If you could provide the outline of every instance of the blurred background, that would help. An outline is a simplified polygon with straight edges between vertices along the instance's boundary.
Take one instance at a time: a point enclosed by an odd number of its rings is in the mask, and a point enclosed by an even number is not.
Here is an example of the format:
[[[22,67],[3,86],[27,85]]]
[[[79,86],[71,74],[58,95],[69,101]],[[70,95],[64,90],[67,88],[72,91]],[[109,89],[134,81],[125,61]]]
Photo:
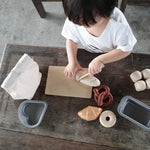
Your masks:
[[[45,18],[41,18],[31,0],[0,0],[0,60],[1,60],[3,52],[7,43],[14,44],[28,45],[39,46],[50,46],[65,47],[65,39],[61,35],[61,31],[66,17],[65,16],[62,5],[62,2],[44,2],[42,3],[47,13]],[[150,54],[150,7],[146,6],[127,5],[125,11],[125,15],[132,29],[134,34],[137,39],[137,43],[133,51],[135,53],[145,53]],[[119,0],[119,5],[121,3]]]

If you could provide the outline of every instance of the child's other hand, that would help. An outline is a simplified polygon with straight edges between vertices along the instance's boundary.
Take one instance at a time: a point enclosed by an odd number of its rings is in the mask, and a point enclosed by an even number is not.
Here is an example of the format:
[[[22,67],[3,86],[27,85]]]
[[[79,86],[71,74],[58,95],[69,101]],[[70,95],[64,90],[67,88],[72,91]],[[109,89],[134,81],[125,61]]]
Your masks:
[[[79,70],[84,71],[84,69],[77,63],[73,64],[68,64],[65,68],[64,72],[65,76],[69,77],[67,78],[75,79],[76,72]]]
[[[95,74],[97,74],[101,72],[103,67],[104,67],[104,64],[97,58],[96,58],[92,60],[89,65],[88,70],[90,75],[93,76]]]

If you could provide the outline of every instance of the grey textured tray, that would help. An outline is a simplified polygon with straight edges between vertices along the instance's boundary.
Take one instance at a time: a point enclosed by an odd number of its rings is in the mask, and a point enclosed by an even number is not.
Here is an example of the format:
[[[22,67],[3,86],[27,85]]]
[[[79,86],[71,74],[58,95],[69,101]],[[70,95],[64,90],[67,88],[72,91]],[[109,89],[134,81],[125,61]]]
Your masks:
[[[120,103],[119,104],[117,109],[119,114],[127,119],[132,122],[149,131],[150,131],[150,106],[149,106],[134,98],[130,96],[126,96],[122,98]]]
[[[34,128],[40,125],[41,122],[43,118],[47,108],[47,103],[43,101],[27,100],[23,102],[22,102],[19,107],[18,112],[19,119],[21,123],[25,126],[30,128]]]

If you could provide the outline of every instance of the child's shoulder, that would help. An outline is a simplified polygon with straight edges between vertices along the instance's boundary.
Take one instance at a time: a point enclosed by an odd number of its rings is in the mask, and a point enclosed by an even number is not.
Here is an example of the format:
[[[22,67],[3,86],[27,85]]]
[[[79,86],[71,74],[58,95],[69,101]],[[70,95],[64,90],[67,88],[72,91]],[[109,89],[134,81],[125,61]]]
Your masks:
[[[115,7],[110,17],[111,18],[115,20],[118,24],[121,23],[122,24],[129,25],[127,20],[125,16],[121,11],[121,10],[116,7]]]
[[[122,12],[121,11],[121,10],[116,7],[115,7],[113,11],[111,16],[110,17],[111,26],[114,32],[124,32],[130,29],[130,28],[129,24],[126,18]]]
[[[114,18],[110,18],[110,23],[112,27],[113,25],[113,28],[117,28],[115,29],[123,27],[122,28],[129,26],[129,24],[125,24],[125,23],[118,21],[117,22]]]
[[[110,31],[114,34],[121,34],[122,32],[122,34],[129,31],[130,29],[129,25],[127,24],[123,24],[125,23],[119,22],[117,21],[112,18],[110,20],[110,25],[111,23],[110,28],[111,30]]]

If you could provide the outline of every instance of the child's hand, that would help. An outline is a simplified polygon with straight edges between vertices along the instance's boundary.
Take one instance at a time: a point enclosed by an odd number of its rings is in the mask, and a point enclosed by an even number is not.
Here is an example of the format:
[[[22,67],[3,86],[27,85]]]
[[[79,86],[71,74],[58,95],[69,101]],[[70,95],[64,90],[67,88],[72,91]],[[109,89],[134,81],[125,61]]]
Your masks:
[[[95,74],[97,74],[103,70],[101,69],[105,66],[104,65],[98,58],[96,58],[92,60],[89,65],[88,70],[90,75],[93,76]]]
[[[67,78],[75,79],[76,72],[79,70],[84,71],[84,69],[77,63],[73,64],[68,64],[65,68],[64,72],[65,76],[69,77]]]

